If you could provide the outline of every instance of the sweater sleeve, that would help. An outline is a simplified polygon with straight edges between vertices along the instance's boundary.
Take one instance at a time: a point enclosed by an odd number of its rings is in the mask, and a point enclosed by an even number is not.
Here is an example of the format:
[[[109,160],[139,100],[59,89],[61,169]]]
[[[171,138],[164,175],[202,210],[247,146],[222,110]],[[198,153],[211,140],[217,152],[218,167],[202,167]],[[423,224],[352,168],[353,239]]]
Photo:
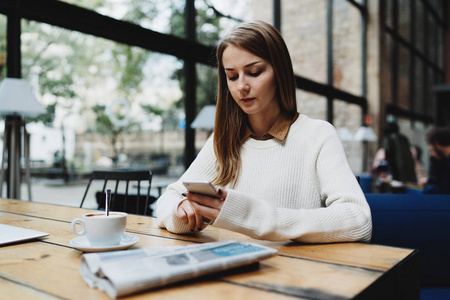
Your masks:
[[[211,136],[207,141],[195,159],[185,173],[181,176],[179,180],[169,185],[166,190],[157,201],[156,206],[157,223],[159,227],[164,228],[173,233],[186,233],[190,232],[188,225],[183,223],[176,214],[178,206],[185,197],[180,194],[186,192],[186,189],[183,184],[183,181],[190,180],[212,181],[215,176],[215,164],[216,160],[212,144],[213,137]]]
[[[322,243],[356,241],[370,241],[372,226],[370,209],[359,185],[347,162],[345,152],[337,134],[333,127],[329,123],[321,128],[320,132],[303,138],[312,138],[308,143],[312,149],[308,159],[310,178],[308,184],[313,185],[316,191],[315,195],[306,194],[290,195],[297,201],[312,200],[304,197],[315,198],[320,204],[318,208],[301,209],[285,208],[275,205],[269,201],[262,201],[251,195],[235,190],[228,190],[228,195],[214,226],[243,233],[253,238],[277,241],[290,239],[296,241],[310,243]],[[307,166],[299,165],[299,168]]]

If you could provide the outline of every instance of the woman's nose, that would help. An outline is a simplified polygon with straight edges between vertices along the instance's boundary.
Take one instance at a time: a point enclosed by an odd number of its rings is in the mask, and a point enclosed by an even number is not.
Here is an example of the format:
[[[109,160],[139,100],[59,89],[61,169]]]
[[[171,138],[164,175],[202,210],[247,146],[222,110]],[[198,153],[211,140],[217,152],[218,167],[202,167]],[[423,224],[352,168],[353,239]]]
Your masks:
[[[238,86],[238,88],[237,86],[239,92],[248,91],[249,87],[249,86],[245,79],[243,78],[241,79],[239,79]]]

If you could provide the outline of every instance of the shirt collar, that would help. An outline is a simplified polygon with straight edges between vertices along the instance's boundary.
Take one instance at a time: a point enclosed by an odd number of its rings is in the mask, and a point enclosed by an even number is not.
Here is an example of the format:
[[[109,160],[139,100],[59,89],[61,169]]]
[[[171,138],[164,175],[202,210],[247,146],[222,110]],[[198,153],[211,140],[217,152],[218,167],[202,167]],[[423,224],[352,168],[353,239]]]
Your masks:
[[[290,127],[293,122],[298,118],[299,114],[298,111],[292,118],[285,112],[281,112],[273,126],[269,130],[260,140],[267,140],[273,138],[275,138],[281,141],[285,140]],[[245,131],[243,137],[243,141],[250,137],[254,138],[256,139],[248,123],[246,123]]]

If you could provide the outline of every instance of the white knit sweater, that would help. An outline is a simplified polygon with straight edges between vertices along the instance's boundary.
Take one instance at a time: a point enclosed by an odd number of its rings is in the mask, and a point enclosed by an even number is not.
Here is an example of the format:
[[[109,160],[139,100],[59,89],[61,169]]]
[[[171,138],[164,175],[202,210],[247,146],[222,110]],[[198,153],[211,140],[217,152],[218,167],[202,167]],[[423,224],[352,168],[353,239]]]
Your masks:
[[[370,241],[372,226],[370,209],[359,185],[348,164],[342,144],[333,126],[325,121],[311,119],[301,113],[298,118],[291,126],[285,141],[274,139],[262,141],[248,138],[241,149],[242,168],[237,183],[233,188],[226,186],[228,194],[214,226],[242,233],[254,238],[277,241],[290,240],[311,243],[322,243],[352,241]],[[190,233],[188,225],[183,224],[176,214],[177,206],[184,197],[180,194],[187,190],[181,183],[185,180],[212,180],[216,173],[212,136],[206,143],[192,164],[178,181],[168,186],[166,192],[158,199],[156,213],[159,226],[175,233]]]

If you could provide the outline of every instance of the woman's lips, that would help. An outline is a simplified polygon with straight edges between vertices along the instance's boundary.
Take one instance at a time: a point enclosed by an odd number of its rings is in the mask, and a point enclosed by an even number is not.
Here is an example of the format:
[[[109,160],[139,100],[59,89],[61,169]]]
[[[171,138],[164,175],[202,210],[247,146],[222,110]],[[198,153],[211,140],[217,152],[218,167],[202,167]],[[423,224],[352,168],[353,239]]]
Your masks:
[[[245,98],[241,98],[241,101],[244,103],[248,103],[255,99],[254,97],[243,97]]]

